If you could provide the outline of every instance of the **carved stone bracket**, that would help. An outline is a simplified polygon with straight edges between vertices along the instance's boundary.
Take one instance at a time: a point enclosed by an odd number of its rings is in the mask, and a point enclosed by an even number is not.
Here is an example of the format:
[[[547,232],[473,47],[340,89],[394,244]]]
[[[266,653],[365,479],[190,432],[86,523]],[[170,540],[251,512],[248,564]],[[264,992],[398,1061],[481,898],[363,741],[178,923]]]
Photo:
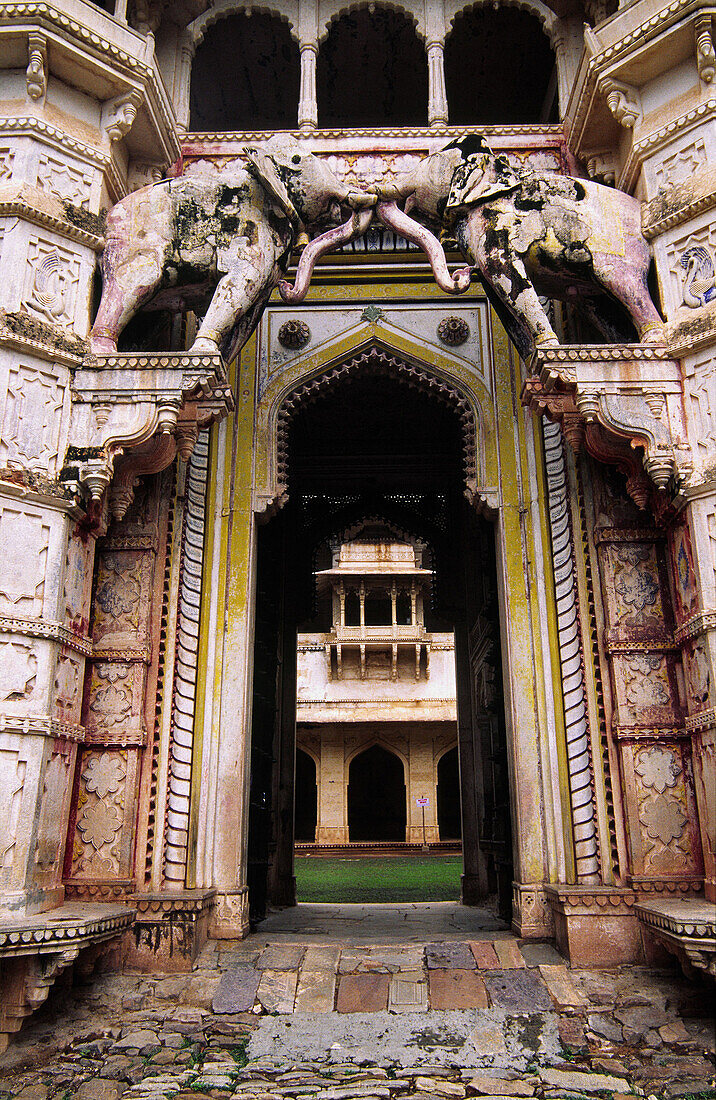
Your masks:
[[[26,85],[28,96],[35,101],[43,100],[47,91],[47,41],[44,35],[33,30],[28,37],[28,49],[29,61],[26,71]]]
[[[607,106],[614,117],[624,128],[632,129],[641,117],[641,109],[638,92],[632,86],[605,76],[599,84],[599,90],[605,96]]]
[[[132,501],[134,480],[141,474],[158,472],[170,464],[177,450],[185,460],[189,458],[199,430],[224,417],[233,409],[233,395],[229,386],[225,364],[219,355],[186,352],[159,354],[117,353],[105,356],[87,356],[73,379],[73,414],[70,435],[71,452],[79,456],[77,479],[95,502],[100,500],[116,473],[118,478],[112,498],[112,511],[120,519]],[[126,456],[121,463],[116,463],[120,455]]]
[[[692,977],[698,970],[716,979],[716,905],[699,898],[678,900],[657,900],[636,904],[635,911],[640,922],[650,934],[660,941],[666,949],[677,957],[687,977]]]
[[[645,345],[590,345],[578,347],[551,347],[538,349],[532,360],[533,377],[524,384],[522,402],[539,413],[559,422],[573,447],[578,450],[583,440],[593,457],[619,466],[627,476],[630,493],[640,507],[646,507],[653,485],[664,490],[676,473],[685,434],[680,366],[664,348]]]
[[[80,950],[121,935],[134,921],[134,910],[125,906],[75,903],[65,905],[50,913],[24,918],[1,918],[0,923],[0,959],[4,960],[0,980],[0,1053],[7,1047],[9,1036],[20,1029],[22,1022],[46,1000],[51,987],[59,975],[78,958]]]

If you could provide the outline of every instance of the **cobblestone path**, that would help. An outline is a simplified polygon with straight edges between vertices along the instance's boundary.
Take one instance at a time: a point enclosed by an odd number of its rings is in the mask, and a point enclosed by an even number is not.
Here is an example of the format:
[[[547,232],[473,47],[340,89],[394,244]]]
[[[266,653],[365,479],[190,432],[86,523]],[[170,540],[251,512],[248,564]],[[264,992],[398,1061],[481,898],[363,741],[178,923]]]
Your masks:
[[[629,967],[608,971],[570,970],[549,945],[519,944],[514,939],[342,948],[260,940],[254,935],[241,944],[209,943],[190,973],[165,977],[134,975],[75,976],[74,986],[53,991],[50,1002],[28,1023],[0,1062],[0,1100],[203,1100],[408,1100],[461,1100],[468,1097],[602,1098],[716,1096],[713,985],[686,982],[677,971]]]

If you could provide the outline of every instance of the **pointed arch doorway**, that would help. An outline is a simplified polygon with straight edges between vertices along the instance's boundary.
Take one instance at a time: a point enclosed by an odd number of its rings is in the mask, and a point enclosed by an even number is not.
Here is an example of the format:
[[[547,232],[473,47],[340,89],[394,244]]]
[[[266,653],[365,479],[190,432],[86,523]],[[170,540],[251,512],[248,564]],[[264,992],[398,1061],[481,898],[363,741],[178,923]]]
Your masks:
[[[259,529],[248,876],[252,921],[260,921],[268,905],[295,904],[295,881],[293,876],[296,719],[296,641],[299,625],[316,621],[316,556],[370,519],[424,543],[434,574],[431,614],[455,634],[461,830],[463,839],[462,901],[479,905],[499,889],[499,911],[509,920],[512,851],[508,800],[503,800],[503,820],[497,834],[484,839],[485,806],[496,800],[484,783],[495,773],[483,762],[485,724],[494,727],[507,774],[504,712],[502,706],[494,529],[465,499],[465,482],[474,478],[475,456],[480,444],[476,413],[465,393],[425,364],[400,359],[377,347],[301,383],[285,396],[278,413],[278,459],[288,499],[279,512]],[[492,644],[475,649],[473,641],[477,621],[488,624]],[[489,681],[492,691],[480,694],[479,685]]]

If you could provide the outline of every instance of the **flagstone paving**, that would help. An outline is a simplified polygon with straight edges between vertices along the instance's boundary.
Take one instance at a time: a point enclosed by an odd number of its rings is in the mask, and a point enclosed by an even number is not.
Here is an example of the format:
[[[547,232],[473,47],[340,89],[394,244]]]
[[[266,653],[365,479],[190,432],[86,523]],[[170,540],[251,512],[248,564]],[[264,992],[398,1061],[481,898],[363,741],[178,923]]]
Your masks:
[[[714,1025],[709,1016],[714,985],[687,982],[678,971],[628,967],[607,971],[571,970],[548,944],[523,944],[499,932],[492,939],[443,942],[340,945],[254,935],[242,943],[210,942],[187,975],[75,975],[75,985],[53,990],[50,1002],[28,1023],[0,1062],[0,1100],[318,1100],[488,1100],[492,1097],[593,1100],[716,1096]]]

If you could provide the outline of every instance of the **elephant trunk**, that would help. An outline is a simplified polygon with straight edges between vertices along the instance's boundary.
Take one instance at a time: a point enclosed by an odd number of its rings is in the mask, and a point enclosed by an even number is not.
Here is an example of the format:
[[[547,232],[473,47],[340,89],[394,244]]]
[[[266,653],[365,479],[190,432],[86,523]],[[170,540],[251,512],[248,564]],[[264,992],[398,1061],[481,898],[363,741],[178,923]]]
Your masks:
[[[281,280],[278,285],[279,292],[284,302],[293,304],[302,302],[306,296],[315,264],[326,253],[365,233],[372,218],[373,210],[371,208],[353,212],[350,218],[343,224],[325,232],[308,244],[301,254],[293,286],[286,280]]]
[[[426,254],[430,262],[436,282],[443,291],[453,294],[463,294],[470,286],[471,272],[470,267],[463,267],[450,274],[444,250],[438,238],[430,231],[400,209],[395,202],[379,201],[375,209],[381,221],[408,240],[418,245]]]

